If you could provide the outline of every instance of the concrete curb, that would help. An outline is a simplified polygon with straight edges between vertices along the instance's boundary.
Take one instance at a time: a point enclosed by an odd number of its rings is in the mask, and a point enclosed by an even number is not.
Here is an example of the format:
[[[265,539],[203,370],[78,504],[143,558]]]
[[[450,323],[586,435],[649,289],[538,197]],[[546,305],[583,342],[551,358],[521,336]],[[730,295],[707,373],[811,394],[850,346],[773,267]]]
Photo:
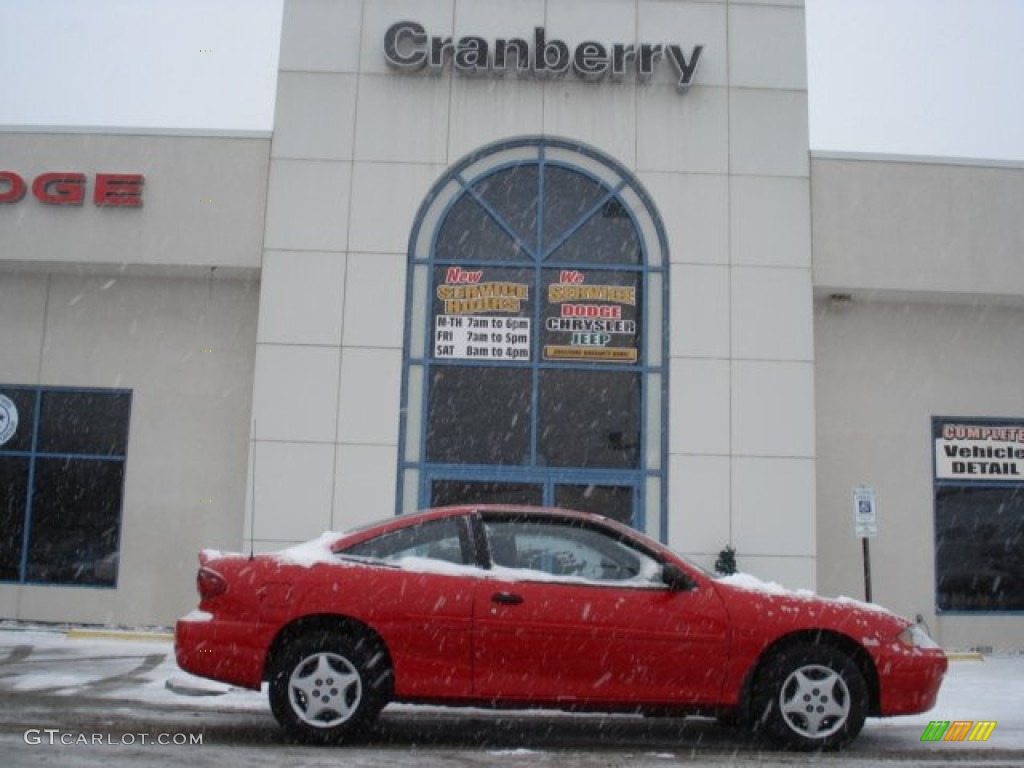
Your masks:
[[[173,634],[168,632],[155,632],[107,630],[71,629],[65,632],[65,636],[70,639],[108,639],[134,641],[173,642]]]

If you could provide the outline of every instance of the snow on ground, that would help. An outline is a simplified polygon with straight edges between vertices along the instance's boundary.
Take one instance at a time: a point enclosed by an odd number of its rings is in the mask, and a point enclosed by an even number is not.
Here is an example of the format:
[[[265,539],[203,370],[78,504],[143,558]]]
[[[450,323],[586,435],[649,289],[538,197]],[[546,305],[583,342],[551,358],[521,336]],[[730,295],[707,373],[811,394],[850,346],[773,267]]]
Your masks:
[[[97,634],[38,630],[0,630],[0,663],[8,666],[8,675],[0,681],[0,691],[33,692],[72,696],[86,696],[199,709],[265,711],[268,707],[263,693],[240,689],[195,677],[184,672],[175,663],[172,642],[164,636],[154,634],[151,640],[141,633],[124,634],[124,639]],[[30,646],[31,652],[23,658],[19,658],[25,651]],[[21,673],[9,674],[12,666]]]
[[[250,712],[268,713],[269,709],[265,692],[249,691],[188,675],[175,665],[172,642],[164,635],[127,634],[115,638],[106,633],[66,632],[40,628],[25,628],[0,625],[0,693],[7,695],[31,692],[73,697],[83,696],[193,711]],[[926,714],[880,720],[870,719],[858,743],[884,748],[897,742],[905,747],[908,739],[915,742],[931,720],[990,720],[998,723],[987,744],[961,745],[975,749],[981,747],[1014,750],[1024,749],[1024,655],[995,655],[979,660],[952,660],[935,709]],[[393,705],[390,710],[407,710],[405,706]]]

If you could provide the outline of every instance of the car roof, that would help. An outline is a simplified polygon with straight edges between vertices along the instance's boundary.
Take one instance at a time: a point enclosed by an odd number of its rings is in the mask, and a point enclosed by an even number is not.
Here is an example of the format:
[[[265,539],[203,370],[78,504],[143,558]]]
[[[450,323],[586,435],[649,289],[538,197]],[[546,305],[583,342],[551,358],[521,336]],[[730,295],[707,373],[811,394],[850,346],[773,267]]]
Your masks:
[[[425,509],[373,522],[366,525],[339,533],[338,543],[344,541],[346,545],[352,544],[408,526],[435,519],[468,515],[474,512],[489,513],[508,513],[596,522],[600,522],[618,528],[623,527],[614,521],[596,514],[563,508],[510,504],[459,504]],[[625,530],[638,533],[627,528]]]

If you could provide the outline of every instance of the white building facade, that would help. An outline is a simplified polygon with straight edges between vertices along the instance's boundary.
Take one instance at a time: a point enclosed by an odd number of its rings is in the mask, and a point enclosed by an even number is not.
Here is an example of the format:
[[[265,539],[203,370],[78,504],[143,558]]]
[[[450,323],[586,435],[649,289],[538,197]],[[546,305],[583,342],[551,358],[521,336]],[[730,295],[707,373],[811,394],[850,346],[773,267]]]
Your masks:
[[[195,550],[205,546],[261,551],[413,509],[445,503],[520,502],[590,509],[629,522],[708,567],[730,545],[744,570],[786,585],[861,596],[860,543],[853,534],[852,487],[866,484],[878,491],[879,533],[873,542],[876,599],[906,614],[921,613],[948,643],[1005,646],[1020,633],[1013,555],[974,552],[993,600],[966,599],[980,583],[948,568],[937,542],[965,507],[998,509],[1000,535],[1019,535],[1021,510],[1010,469],[1000,479],[953,476],[953,463],[972,464],[970,438],[941,438],[944,427],[996,425],[1005,437],[1024,413],[1014,342],[1021,337],[1020,226],[1006,200],[1022,200],[1020,170],[811,156],[808,147],[804,14],[801,2],[573,1],[286,0],[275,123],[272,137],[0,133],[0,389],[19,425],[0,447],[0,488],[9,494],[0,576],[0,617],[51,621],[164,624],[191,606]],[[936,379],[931,364],[964,351],[967,365]],[[953,452],[947,474],[934,474],[947,442]]]

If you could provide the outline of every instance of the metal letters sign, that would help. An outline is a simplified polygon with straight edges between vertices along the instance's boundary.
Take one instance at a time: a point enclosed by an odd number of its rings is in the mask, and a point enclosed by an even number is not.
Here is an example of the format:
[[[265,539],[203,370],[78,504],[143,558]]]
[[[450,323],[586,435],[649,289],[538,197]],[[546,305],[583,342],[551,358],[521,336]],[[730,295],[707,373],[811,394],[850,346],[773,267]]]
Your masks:
[[[474,76],[490,74],[499,77],[510,71],[526,77],[560,77],[571,71],[577,77],[586,81],[597,81],[603,79],[622,80],[632,68],[639,83],[650,79],[659,61],[667,61],[677,75],[677,88],[684,92],[692,82],[703,51],[703,45],[694,46],[688,53],[679,44],[621,43],[606,44],[596,41],[583,41],[572,49],[562,40],[548,39],[545,27],[536,27],[531,38],[500,38],[490,41],[482,37],[469,35],[454,39],[449,35],[428,35],[423,24],[409,20],[393,23],[386,32],[383,43],[384,56],[389,66],[397,71],[441,73],[448,64],[459,74]]]
[[[80,172],[51,172],[39,174],[31,183],[32,194],[39,202],[56,206],[82,206],[86,198],[87,176]],[[92,199],[94,205],[100,207],[117,207],[136,208],[142,206],[144,176],[140,174],[122,174],[96,173],[95,178]],[[15,171],[0,170],[0,204],[16,204],[25,197],[29,188],[28,180]]]

